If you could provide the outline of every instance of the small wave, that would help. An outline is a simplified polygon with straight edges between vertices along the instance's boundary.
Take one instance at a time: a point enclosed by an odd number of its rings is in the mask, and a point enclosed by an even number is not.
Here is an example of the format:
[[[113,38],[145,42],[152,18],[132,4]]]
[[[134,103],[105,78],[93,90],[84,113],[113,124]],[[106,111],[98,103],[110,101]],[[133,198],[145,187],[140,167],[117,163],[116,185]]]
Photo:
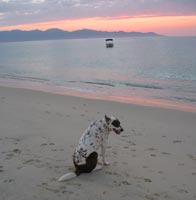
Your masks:
[[[1,78],[8,79],[12,79],[25,81],[40,82],[49,82],[49,79],[43,78],[33,77],[27,76],[23,76],[9,75],[5,75],[1,76]]]
[[[115,87],[115,85],[110,83],[100,82],[86,81],[79,81],[82,83],[93,84],[106,86]]]
[[[125,82],[121,84],[123,84],[123,85],[131,87],[145,88],[150,89],[164,89],[162,87],[154,85],[146,84],[144,84],[132,83]]]
[[[196,99],[189,98],[185,97],[174,97],[174,99],[186,102],[195,103],[196,101]]]
[[[103,80],[100,80],[96,81],[69,81],[67,82],[74,83],[78,82],[81,83],[93,84],[97,85],[108,86],[113,87],[120,86],[135,87],[140,88],[155,89],[163,89],[162,87],[150,84],[143,84],[135,83],[127,82],[119,81],[115,81],[107,82]]]

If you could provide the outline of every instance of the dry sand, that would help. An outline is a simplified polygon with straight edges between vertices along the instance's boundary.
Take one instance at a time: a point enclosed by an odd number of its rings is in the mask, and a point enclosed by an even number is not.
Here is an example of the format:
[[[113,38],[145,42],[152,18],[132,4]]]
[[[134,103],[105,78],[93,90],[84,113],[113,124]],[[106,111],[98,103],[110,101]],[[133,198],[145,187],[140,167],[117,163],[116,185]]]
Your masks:
[[[196,199],[196,113],[167,109],[142,106],[105,101],[88,99],[40,92],[23,89],[17,89],[5,87],[0,87],[0,199],[3,200],[29,200],[36,199],[40,200],[77,199],[103,199],[112,200],[116,199],[151,200],[169,199],[182,200],[192,200]],[[72,159],[72,153],[81,135],[88,125],[92,120],[102,118],[105,114],[117,116],[121,121],[125,131],[119,136],[112,133],[109,138],[106,154],[107,159],[111,164],[102,170],[90,174],[86,174],[69,181],[60,183],[56,180],[63,174],[73,170]]]

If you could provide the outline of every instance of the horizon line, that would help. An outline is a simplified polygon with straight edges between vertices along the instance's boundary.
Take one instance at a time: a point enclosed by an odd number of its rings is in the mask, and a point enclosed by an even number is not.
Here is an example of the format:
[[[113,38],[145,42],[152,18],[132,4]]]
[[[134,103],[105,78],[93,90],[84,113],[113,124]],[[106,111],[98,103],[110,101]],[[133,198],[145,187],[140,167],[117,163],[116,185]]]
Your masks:
[[[54,29],[59,30],[65,32],[71,33],[79,31],[86,31],[84,30],[93,31],[99,32],[114,33],[141,33],[145,34],[152,33],[156,34],[157,36],[164,37],[196,37],[196,35],[182,35],[180,36],[176,35],[172,35],[172,36],[164,34],[160,34],[156,32],[152,31],[145,31],[147,32],[141,31],[128,31],[120,30],[116,31],[100,30],[87,28],[83,28],[75,30],[70,30],[72,31],[61,29],[62,28],[52,27],[54,28],[49,28],[45,30],[42,30],[38,28],[29,30],[20,29],[4,30],[0,30],[0,32],[5,32],[20,31],[27,32],[36,31],[45,32],[49,30],[56,30]]]
[[[114,33],[121,33],[119,32],[124,33],[144,33],[142,34],[152,33],[157,34],[155,35],[162,37],[160,36],[165,37],[196,37],[196,35],[180,35],[182,36],[174,35],[170,36],[165,34],[160,34],[156,32],[152,31],[145,31],[147,32],[141,31],[127,31],[121,30],[115,31],[101,30],[85,28],[69,31],[70,30],[66,30],[59,28],[53,27],[55,28],[49,28],[45,30],[42,30],[38,28],[36,29],[27,30],[21,29],[4,30],[0,30],[0,32],[5,32],[20,31],[27,32],[36,31],[45,32],[49,30],[56,30],[54,29],[66,32],[71,33],[79,31],[86,31],[84,30],[93,31],[99,32]]]
[[[53,27],[55,28],[49,28],[45,30],[42,30],[38,28],[28,30],[17,28],[19,29],[4,30],[0,30],[0,32],[11,31],[17,31],[15,30],[23,31],[27,31],[25,32],[32,31],[36,31],[36,30],[44,32],[50,30],[59,30],[67,32],[71,32],[69,33],[73,32],[86,30],[93,31],[102,32],[106,32],[111,33],[109,32],[119,33],[117,32],[130,33],[132,32],[137,33],[155,33],[160,35],[162,35],[158,33],[153,31],[145,31],[147,32],[141,31],[128,31],[120,30],[116,31],[100,30],[96,29],[84,28],[74,30],[68,31],[70,30],[66,30],[59,28]]]

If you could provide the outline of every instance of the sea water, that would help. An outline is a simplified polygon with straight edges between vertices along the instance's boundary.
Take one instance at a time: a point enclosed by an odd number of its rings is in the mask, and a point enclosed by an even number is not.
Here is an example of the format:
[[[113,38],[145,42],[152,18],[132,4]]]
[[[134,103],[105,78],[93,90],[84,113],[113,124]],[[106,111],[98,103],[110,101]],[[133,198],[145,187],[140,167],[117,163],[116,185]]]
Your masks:
[[[71,91],[75,94],[92,98],[99,98],[125,102],[144,103],[149,103],[155,105],[186,105],[196,109],[196,37],[135,37],[131,38],[114,38],[114,48],[106,48],[104,38],[94,39],[56,40],[44,41],[33,41],[9,43],[0,43],[0,84],[6,81],[14,84],[21,83],[25,88],[29,86],[34,89],[39,89],[51,88],[51,92],[55,90],[60,92],[66,95],[66,91]]]

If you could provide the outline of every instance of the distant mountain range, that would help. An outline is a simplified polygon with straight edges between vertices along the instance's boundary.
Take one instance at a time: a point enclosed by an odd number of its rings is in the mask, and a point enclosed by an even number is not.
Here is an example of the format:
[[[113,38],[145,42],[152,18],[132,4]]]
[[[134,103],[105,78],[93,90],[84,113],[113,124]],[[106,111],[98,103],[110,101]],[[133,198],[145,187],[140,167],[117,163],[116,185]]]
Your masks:
[[[117,32],[112,32],[100,31],[85,29],[74,31],[71,32],[58,29],[49,29],[45,31],[36,30],[28,31],[17,30],[7,31],[0,31],[0,42],[6,42],[25,41],[46,40],[68,39],[87,38],[109,38],[128,37],[153,37],[162,36],[152,32],[143,33],[141,32],[125,32],[121,31]]]

